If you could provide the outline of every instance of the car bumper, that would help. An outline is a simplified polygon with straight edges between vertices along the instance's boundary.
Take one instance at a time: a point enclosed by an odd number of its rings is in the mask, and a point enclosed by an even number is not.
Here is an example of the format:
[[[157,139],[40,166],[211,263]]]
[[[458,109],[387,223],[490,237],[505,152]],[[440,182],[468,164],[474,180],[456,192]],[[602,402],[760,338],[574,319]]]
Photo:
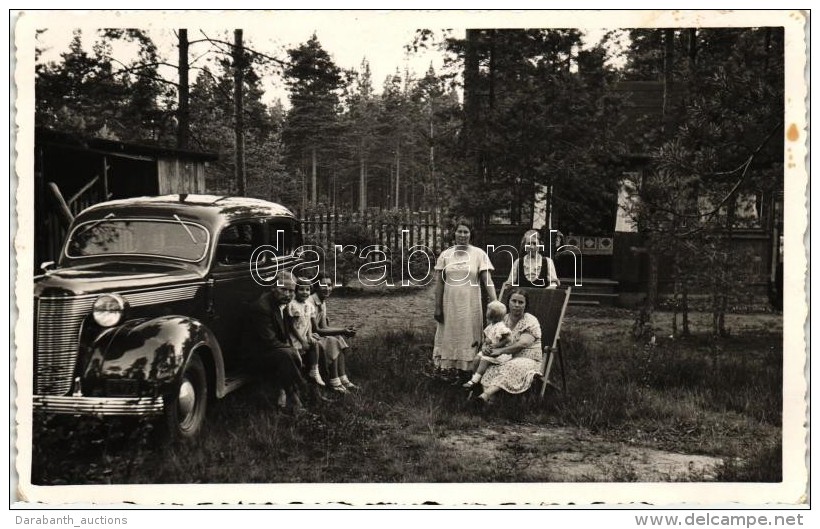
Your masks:
[[[163,413],[163,397],[96,397],[74,396],[33,396],[33,408],[35,412],[60,414],[100,416],[149,416]]]

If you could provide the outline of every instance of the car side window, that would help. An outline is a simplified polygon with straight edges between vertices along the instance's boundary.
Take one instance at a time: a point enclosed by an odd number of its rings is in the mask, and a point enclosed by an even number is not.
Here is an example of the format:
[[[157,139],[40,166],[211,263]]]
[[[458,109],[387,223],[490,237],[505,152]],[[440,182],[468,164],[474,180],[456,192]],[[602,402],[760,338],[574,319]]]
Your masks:
[[[277,255],[283,256],[292,254],[297,247],[301,246],[301,231],[298,223],[290,219],[276,219],[268,221],[269,242],[277,251]]]
[[[260,245],[263,238],[263,234],[262,225],[258,222],[240,222],[228,226],[223,229],[217,242],[215,263],[222,265],[227,265],[248,264],[255,248]]]

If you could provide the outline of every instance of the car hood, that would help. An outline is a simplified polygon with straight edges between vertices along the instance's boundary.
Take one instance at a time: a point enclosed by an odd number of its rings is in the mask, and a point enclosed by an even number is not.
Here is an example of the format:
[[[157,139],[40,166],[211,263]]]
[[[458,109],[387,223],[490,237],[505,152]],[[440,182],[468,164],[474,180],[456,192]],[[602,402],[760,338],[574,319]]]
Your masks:
[[[166,286],[203,280],[203,276],[200,272],[178,267],[147,266],[100,265],[91,267],[80,267],[59,269],[35,278],[34,292],[35,296],[71,296]]]

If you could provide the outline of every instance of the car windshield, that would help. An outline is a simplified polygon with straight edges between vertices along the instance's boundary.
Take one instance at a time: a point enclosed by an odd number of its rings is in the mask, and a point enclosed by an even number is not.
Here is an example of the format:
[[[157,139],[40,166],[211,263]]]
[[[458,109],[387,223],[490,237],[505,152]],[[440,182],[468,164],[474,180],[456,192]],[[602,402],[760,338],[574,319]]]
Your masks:
[[[81,224],[73,230],[66,249],[66,255],[72,258],[111,255],[155,256],[192,262],[197,262],[205,256],[209,239],[208,232],[202,226],[179,220],[117,219],[102,219]]]

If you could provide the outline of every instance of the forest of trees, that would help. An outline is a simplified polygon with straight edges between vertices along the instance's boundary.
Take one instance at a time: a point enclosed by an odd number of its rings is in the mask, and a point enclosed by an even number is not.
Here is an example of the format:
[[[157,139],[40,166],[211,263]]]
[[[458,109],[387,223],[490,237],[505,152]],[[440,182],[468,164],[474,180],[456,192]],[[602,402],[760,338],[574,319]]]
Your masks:
[[[725,91],[754,89],[743,79],[750,78],[782,92],[782,34],[766,29],[630,30],[629,47],[618,52],[627,62],[618,69],[608,65],[607,39],[595,47],[583,46],[580,30],[469,30],[463,40],[422,30],[408,47],[438,46],[448,57],[449,67],[438,73],[431,67],[420,79],[398,68],[387,79],[373,80],[366,58],[356,70],[341,70],[315,36],[276,59],[245,46],[239,59],[232,41],[208,38],[188,43],[185,29],[178,32],[180,49],[185,48],[176,65],[160,54],[146,31],[103,29],[90,36],[78,31],[58,62],[36,62],[37,125],[94,136],[217,152],[221,161],[210,170],[209,188],[216,192],[237,193],[235,145],[236,70],[242,73],[242,114],[246,193],[295,205],[320,204],[351,208],[368,207],[452,208],[461,213],[488,215],[495,210],[505,210],[511,221],[527,221],[527,207],[536,185],[552,186],[554,206],[582,232],[610,231],[601,225],[601,209],[610,208],[622,173],[619,156],[639,143],[643,152],[661,151],[665,141],[703,113],[684,115],[693,104],[705,112],[703,85],[719,74],[735,86],[721,86]],[[690,86],[690,96],[666,113],[665,122],[624,127],[624,103],[609,89],[621,80],[667,80]],[[715,124],[726,134],[755,120],[735,103],[725,106],[716,98],[711,103],[724,113]],[[274,73],[288,89],[289,105],[263,103],[262,76]],[[135,43],[137,54],[126,64],[112,54],[115,40]],[[205,56],[203,49],[217,58],[204,66],[187,66],[189,55]],[[779,110],[764,100],[753,112],[776,116]],[[160,66],[173,66],[180,75],[161,77]],[[94,41],[91,53],[84,50],[84,39]],[[671,47],[665,45],[665,32],[671,32]],[[196,80],[188,87],[189,72]]]
[[[582,50],[579,30],[517,30],[469,32],[465,40],[423,31],[407,47],[437,46],[447,55],[449,65],[439,73],[431,66],[421,78],[398,68],[384,80],[372,79],[367,58],[354,70],[342,70],[314,36],[277,59],[245,46],[238,52],[228,36],[187,41],[187,30],[177,31],[181,53],[177,64],[159,54],[148,33],[140,30],[101,30],[88,36],[76,31],[69,47],[56,62],[36,62],[37,125],[88,135],[219,153],[220,160],[209,169],[208,189],[215,193],[247,194],[298,206],[319,205],[346,208],[380,208],[443,209],[459,214],[488,216],[495,211],[512,221],[526,221],[535,184],[556,185],[555,201],[583,227],[600,223],[593,207],[614,197],[618,172],[613,163],[619,150],[613,143],[617,106],[606,104],[606,85],[614,80],[617,72],[604,66],[604,49]],[[236,72],[241,69],[244,182],[236,181]],[[289,92],[289,105],[263,103],[262,76],[276,73]],[[139,52],[126,64],[111,52],[119,40],[134,43]],[[202,47],[217,58],[204,66],[188,66],[188,56],[203,55]],[[160,66],[177,68],[178,76],[160,76]],[[589,207],[576,199],[593,196],[598,202]],[[466,75],[465,63],[478,68],[474,75]],[[85,51],[84,40],[93,40],[92,52]]]
[[[431,69],[418,80],[399,68],[376,91],[366,58],[356,70],[341,70],[315,37],[287,52],[287,57],[272,58],[245,45],[239,61],[228,37],[184,41],[190,55],[203,55],[203,48],[217,58],[203,66],[189,66],[184,87],[181,67],[160,56],[148,33],[140,30],[101,30],[89,36],[76,30],[70,45],[57,61],[36,63],[36,125],[83,135],[218,153],[219,161],[209,167],[207,187],[212,193],[244,194],[281,202],[295,208],[311,205],[346,208],[395,207],[430,209],[441,204],[436,189],[444,168],[454,166],[452,145],[460,125],[460,105],[455,86]],[[245,186],[236,180],[236,64],[242,69],[242,134]],[[274,73],[288,89],[289,105],[265,103],[261,77]],[[126,64],[112,54],[118,40],[137,44],[138,55]],[[179,70],[179,76],[160,76],[161,65]],[[92,52],[84,50],[84,40],[93,40]],[[180,129],[185,126],[185,142],[180,144]],[[194,81],[187,87],[188,72]],[[183,117],[182,93],[186,93]]]
[[[36,50],[36,125],[84,135],[218,153],[220,159],[208,168],[207,191],[217,194],[245,194],[280,202],[295,208],[407,208],[470,216],[480,224],[500,220],[526,224],[532,220],[532,197],[545,189],[563,231],[602,235],[613,231],[618,192],[625,187],[634,195],[629,213],[641,229],[650,258],[649,300],[654,305],[658,259],[667,258],[674,268],[675,287],[685,318],[687,290],[707,285],[712,292],[716,332],[722,332],[729,295],[743,279],[734,275],[731,238],[747,207],[771,208],[783,185],[784,30],[765,28],[663,28],[612,31],[591,47],[576,29],[470,29],[459,39],[448,31],[419,30],[406,51],[437,47],[447,58],[441,72],[430,67],[421,78],[397,67],[387,79],[373,79],[366,57],[356,69],[341,69],[315,35],[276,58],[243,40],[242,30],[189,40],[187,30],[176,30],[178,57],[162,57],[150,34],[144,30],[101,29],[90,35],[77,31],[58,61],[42,61],[42,49]],[[659,112],[636,116],[625,93],[614,89],[620,82],[654,82],[663,96]],[[266,104],[262,81],[269,77],[287,88],[289,101]],[[137,49],[126,61],[112,51],[123,42]],[[636,154],[647,162],[637,174],[627,167]],[[703,266],[685,266],[697,254]],[[636,174],[638,181],[624,181],[625,174]]]
[[[617,69],[609,65],[606,38],[596,46],[583,46],[581,31],[569,29],[468,30],[464,39],[423,29],[408,49],[437,46],[446,54],[449,66],[439,73],[431,67],[420,79],[398,68],[386,80],[373,79],[366,58],[356,70],[342,70],[314,36],[277,59],[246,46],[239,49],[229,36],[188,41],[185,29],[177,32],[180,60],[161,56],[147,31],[102,29],[89,36],[76,31],[68,49],[54,62],[36,62],[37,125],[89,135],[219,153],[221,160],[209,169],[208,189],[216,193],[243,193],[299,206],[443,208],[488,220],[495,212],[516,223],[529,221],[532,196],[541,185],[551,190],[554,207],[576,233],[606,233],[612,230],[614,200],[623,171],[621,155],[635,147],[665,158],[681,152],[683,139],[710,110],[701,87],[709,83],[719,91],[751,90],[747,80],[780,81],[763,85],[782,89],[782,37],[769,29],[705,30],[629,30],[629,48],[620,50],[627,63]],[[664,123],[624,124],[624,103],[610,88],[623,79],[663,81],[668,78],[693,88],[687,99],[665,112]],[[762,122],[752,116],[779,114],[769,101],[749,101],[753,114],[735,104],[723,105],[718,95],[710,101],[719,137]],[[290,104],[265,104],[261,78],[274,73],[287,88]],[[116,40],[134,43],[138,52],[126,64],[113,55]],[[243,182],[237,181],[236,124],[241,121]],[[188,65],[189,56],[207,54],[216,58],[203,66]],[[237,73],[241,74],[241,113],[236,113]],[[160,76],[161,65],[176,68],[178,76]],[[768,95],[751,92],[738,103]],[[732,84],[715,87],[716,74]],[[91,53],[84,50],[84,39],[94,41]],[[744,55],[757,54],[753,69]],[[665,44],[667,32],[672,34],[671,48]],[[701,163],[717,164],[712,155]],[[693,104],[699,113],[686,112]]]

